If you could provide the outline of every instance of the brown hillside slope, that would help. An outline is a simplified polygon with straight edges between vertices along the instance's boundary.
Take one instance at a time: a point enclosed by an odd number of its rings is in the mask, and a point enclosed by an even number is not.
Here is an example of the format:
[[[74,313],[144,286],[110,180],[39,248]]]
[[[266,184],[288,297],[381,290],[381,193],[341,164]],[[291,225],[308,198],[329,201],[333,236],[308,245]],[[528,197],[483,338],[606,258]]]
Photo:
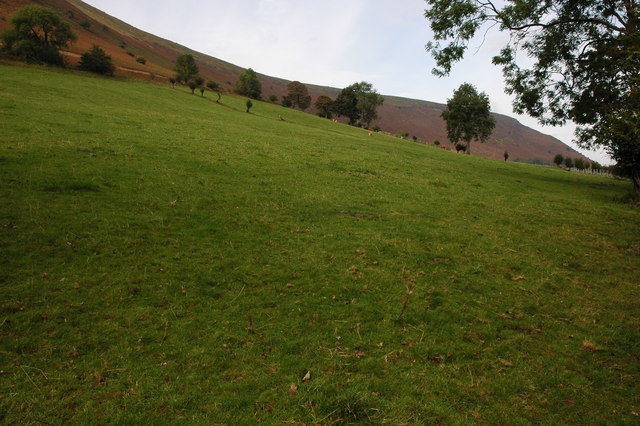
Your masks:
[[[75,64],[82,53],[90,49],[93,44],[99,45],[112,56],[118,75],[140,78],[149,78],[164,81],[173,74],[172,69],[176,56],[189,52],[195,57],[204,78],[217,81],[225,90],[232,90],[234,84],[243,69],[239,67],[137,29],[78,0],[0,0],[0,30],[8,29],[11,15],[23,5],[36,4],[58,10],[71,24],[79,39],[71,45],[66,53],[71,65]],[[472,154],[492,158],[501,159],[505,151],[509,152],[511,159],[529,160],[537,157],[548,162],[558,153],[573,157],[586,158],[557,139],[524,126],[514,119],[503,115],[496,114],[496,128],[492,137],[486,144],[473,143]],[[425,101],[389,96],[385,96],[385,104],[378,109],[380,118],[376,124],[389,133],[406,132],[424,142],[429,143],[438,140],[448,147],[445,124],[439,116],[445,105]],[[264,98],[274,94],[280,98],[285,94],[288,81],[260,74]],[[314,99],[321,94],[335,98],[341,89],[308,85],[309,92]],[[136,61],[137,57],[144,57],[147,63],[143,64]]]

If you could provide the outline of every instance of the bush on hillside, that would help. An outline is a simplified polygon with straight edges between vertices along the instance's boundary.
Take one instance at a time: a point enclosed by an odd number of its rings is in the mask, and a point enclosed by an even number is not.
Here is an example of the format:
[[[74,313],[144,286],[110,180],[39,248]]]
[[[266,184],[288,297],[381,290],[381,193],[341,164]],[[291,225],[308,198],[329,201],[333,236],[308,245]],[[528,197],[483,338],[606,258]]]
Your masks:
[[[115,67],[112,62],[111,56],[106,54],[104,50],[95,44],[90,51],[84,53],[81,57],[79,65],[80,70],[106,75],[113,75],[115,71]]]

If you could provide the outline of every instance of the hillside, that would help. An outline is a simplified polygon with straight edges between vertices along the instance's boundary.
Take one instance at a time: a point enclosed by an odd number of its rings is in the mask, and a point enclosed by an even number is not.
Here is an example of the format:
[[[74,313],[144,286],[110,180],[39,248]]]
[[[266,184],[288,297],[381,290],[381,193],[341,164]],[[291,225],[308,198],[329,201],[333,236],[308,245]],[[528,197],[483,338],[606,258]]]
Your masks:
[[[0,419],[7,424],[467,424],[585,424],[634,424],[640,411],[638,368],[640,332],[640,243],[638,210],[618,201],[628,193],[629,183],[550,168],[465,156],[379,134],[371,136],[358,129],[268,103],[255,102],[251,114],[244,112],[244,99],[229,95],[220,103],[165,85],[100,77],[72,71],[0,64],[0,391]]]
[[[11,14],[20,7],[26,4],[34,3],[55,9],[68,18],[80,39],[70,47],[68,54],[71,64],[94,44],[100,45],[112,56],[118,68],[118,74],[139,78],[167,79],[172,73],[173,62],[179,54],[192,53],[197,60],[203,76],[217,81],[227,90],[231,90],[242,69],[234,65],[189,49],[185,47],[139,30],[78,0],[0,0],[0,29],[6,28]],[[484,144],[475,144],[472,154],[501,160],[504,151],[508,151],[512,159],[528,160],[538,158],[550,162],[556,153],[574,157],[587,158],[557,139],[524,126],[511,117],[495,114],[497,127],[490,141]],[[431,143],[435,140],[446,142],[446,130],[440,114],[444,105],[423,101],[389,96],[385,96],[386,102],[379,110],[380,119],[378,123],[388,133],[406,132],[426,143]],[[280,98],[285,94],[288,81],[260,74],[265,97],[274,94]],[[314,99],[320,95],[337,96],[340,89],[308,85],[310,93]],[[136,57],[146,58],[146,64],[136,63]]]

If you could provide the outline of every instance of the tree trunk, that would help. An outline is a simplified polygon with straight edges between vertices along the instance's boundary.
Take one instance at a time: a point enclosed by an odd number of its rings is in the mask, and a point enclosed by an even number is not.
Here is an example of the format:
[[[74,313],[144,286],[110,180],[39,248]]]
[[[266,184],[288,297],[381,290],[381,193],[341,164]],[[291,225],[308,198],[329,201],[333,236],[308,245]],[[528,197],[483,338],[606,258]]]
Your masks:
[[[634,187],[634,190],[636,197],[640,198],[640,171],[633,171],[631,176]]]
[[[470,155],[470,141],[467,141],[466,152],[467,155]]]

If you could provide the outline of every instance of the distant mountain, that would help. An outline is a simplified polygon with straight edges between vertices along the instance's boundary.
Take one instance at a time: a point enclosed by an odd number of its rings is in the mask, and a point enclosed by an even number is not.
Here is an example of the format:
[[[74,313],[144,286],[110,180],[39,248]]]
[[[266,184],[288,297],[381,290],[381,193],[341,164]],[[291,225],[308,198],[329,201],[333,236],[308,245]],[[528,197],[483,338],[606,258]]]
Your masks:
[[[217,81],[224,89],[231,91],[243,68],[142,31],[79,0],[0,0],[0,31],[10,27],[10,17],[19,8],[29,4],[36,4],[57,10],[70,22],[79,39],[65,52],[70,63],[76,63],[80,55],[90,49],[92,45],[97,44],[110,54],[117,68],[116,75],[165,81],[173,74],[172,69],[176,57],[185,53],[192,53],[200,68],[201,74],[204,78]],[[511,160],[531,161],[537,158],[550,163],[556,153],[577,158],[587,158],[555,138],[527,127],[510,117],[495,113],[496,128],[491,139],[485,144],[476,143],[472,145],[472,154],[501,160],[505,151],[509,152]],[[419,100],[389,96],[385,96],[385,104],[378,109],[380,118],[376,123],[385,131],[393,134],[404,132],[427,144],[437,140],[448,146],[444,121],[439,117],[445,105]],[[277,95],[280,100],[286,93],[287,80],[259,74],[263,88],[263,96]],[[307,85],[310,94],[314,99],[321,95],[336,97],[341,89],[311,85]],[[139,58],[144,58],[145,64],[141,63]]]

